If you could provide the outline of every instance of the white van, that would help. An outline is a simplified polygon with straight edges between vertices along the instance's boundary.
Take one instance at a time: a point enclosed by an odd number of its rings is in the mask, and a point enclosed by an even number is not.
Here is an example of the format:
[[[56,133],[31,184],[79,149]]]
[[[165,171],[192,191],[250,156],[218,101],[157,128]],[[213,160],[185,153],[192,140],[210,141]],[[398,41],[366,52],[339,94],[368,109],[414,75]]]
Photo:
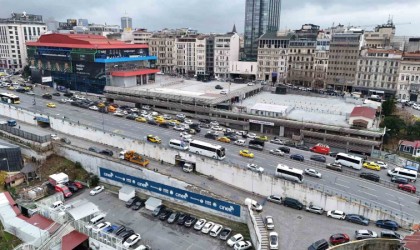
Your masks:
[[[56,209],[62,207],[63,206],[63,202],[61,201],[57,201],[55,202],[51,205],[51,206],[52,209]]]
[[[88,225],[84,226],[88,229],[91,228],[98,223],[104,220],[105,218],[105,214],[100,214],[94,217],[90,220]]]
[[[417,178],[417,172],[413,170],[406,169],[404,168],[397,167],[391,170],[388,170],[388,176],[395,176],[402,177],[408,179],[413,182],[415,182]]]
[[[169,146],[176,149],[181,150],[188,150],[188,143],[177,139],[171,139],[169,142]]]
[[[223,228],[222,225],[218,224],[215,224],[211,230],[210,232],[210,236],[215,237],[217,237],[220,233]]]

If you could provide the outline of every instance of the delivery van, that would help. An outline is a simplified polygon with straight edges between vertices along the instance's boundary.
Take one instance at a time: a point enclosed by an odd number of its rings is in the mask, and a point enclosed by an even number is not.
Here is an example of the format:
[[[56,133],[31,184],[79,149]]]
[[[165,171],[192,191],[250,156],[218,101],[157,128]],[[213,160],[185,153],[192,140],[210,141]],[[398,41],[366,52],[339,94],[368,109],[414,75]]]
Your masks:
[[[315,153],[323,154],[324,155],[329,155],[330,151],[330,150],[329,146],[324,144],[319,143],[317,144],[311,148],[310,147],[310,151],[311,151]]]

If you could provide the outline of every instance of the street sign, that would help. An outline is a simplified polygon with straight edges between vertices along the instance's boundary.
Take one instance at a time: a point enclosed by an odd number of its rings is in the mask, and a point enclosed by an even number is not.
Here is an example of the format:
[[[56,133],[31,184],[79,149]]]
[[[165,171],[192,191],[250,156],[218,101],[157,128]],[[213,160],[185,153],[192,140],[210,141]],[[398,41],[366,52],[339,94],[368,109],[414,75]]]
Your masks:
[[[240,217],[241,208],[239,205],[217,199],[192,192],[163,184],[140,178],[125,174],[119,172],[104,168],[100,167],[100,177],[119,182],[124,184],[129,185],[163,195],[186,202],[187,202],[204,207],[221,212],[238,217]]]

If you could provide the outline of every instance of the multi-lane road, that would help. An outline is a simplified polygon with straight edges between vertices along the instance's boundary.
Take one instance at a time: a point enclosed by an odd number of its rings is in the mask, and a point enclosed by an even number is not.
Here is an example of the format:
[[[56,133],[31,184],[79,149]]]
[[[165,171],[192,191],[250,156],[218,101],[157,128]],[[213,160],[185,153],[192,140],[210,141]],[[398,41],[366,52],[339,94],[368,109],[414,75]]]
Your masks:
[[[252,159],[245,158],[239,155],[239,150],[243,148],[236,145],[217,142],[218,144],[223,145],[226,149],[226,162],[244,167],[249,163],[254,163],[264,168],[266,173],[270,174],[274,174],[277,164],[282,163],[297,168],[303,169],[308,167],[316,169],[323,174],[323,179],[319,179],[307,176],[304,181],[306,185],[350,198],[359,200],[384,209],[416,219],[420,219],[420,214],[418,198],[408,193],[391,188],[384,187],[375,183],[360,178],[356,176],[351,176],[326,169],[324,164],[315,163],[309,159],[311,152],[291,148],[291,154],[298,153],[305,156],[305,162],[299,162],[291,160],[288,155],[282,157],[269,154],[268,151],[279,146],[267,142],[263,152],[252,150],[256,158]],[[84,109],[66,104],[62,104],[57,101],[63,97],[53,97],[53,100],[45,100],[40,97],[41,93],[52,92],[51,89],[47,90],[37,87],[35,90],[36,95],[35,97],[20,93],[21,101],[20,107],[40,113],[62,118],[64,117],[75,122],[129,137],[139,139],[145,139],[146,135],[151,134],[158,135],[162,140],[163,144],[167,144],[171,138],[179,138],[179,132],[172,129],[167,129],[114,116],[110,114],[105,114],[90,110]],[[204,128],[202,132],[194,137],[201,140],[216,143],[216,142],[208,139],[203,136],[206,130]],[[379,172],[365,169],[361,171],[371,171],[379,174],[382,179],[389,180],[384,169]],[[53,102],[57,104],[57,108],[49,108],[45,106],[49,102]],[[333,158],[327,156],[327,162],[333,162]],[[37,105],[33,105],[34,97]],[[358,174],[360,171],[353,171]]]

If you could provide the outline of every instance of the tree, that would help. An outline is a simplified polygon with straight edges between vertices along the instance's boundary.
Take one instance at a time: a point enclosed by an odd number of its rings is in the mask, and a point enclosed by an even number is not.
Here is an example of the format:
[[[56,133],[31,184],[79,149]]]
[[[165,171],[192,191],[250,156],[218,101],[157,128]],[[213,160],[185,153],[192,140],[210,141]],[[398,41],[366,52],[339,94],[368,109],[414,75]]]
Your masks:
[[[27,77],[31,76],[31,71],[29,66],[27,65],[26,65],[23,70],[22,76],[25,78],[29,78]]]
[[[382,105],[382,113],[384,116],[388,116],[393,114],[395,112],[396,108],[396,104],[394,99],[390,98],[383,102]]]
[[[391,136],[399,136],[402,131],[406,128],[406,125],[404,121],[400,118],[396,116],[386,116],[383,121],[380,125],[382,127],[386,127],[386,129],[390,131],[386,132]]]
[[[414,140],[418,140],[420,137],[420,121],[416,121],[414,124],[410,125],[408,125],[406,130],[407,138],[407,139]]]

